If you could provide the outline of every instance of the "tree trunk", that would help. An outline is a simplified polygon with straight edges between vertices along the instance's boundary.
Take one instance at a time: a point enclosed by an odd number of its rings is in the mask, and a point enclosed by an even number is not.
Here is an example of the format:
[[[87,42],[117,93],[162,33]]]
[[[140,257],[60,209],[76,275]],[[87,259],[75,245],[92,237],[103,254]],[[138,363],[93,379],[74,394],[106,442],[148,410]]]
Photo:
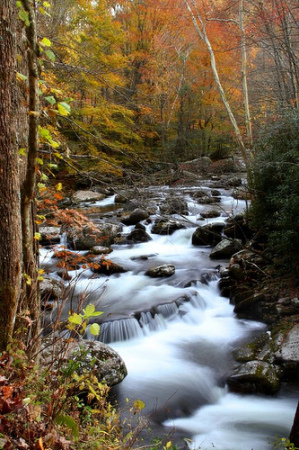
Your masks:
[[[21,264],[22,259],[21,252],[21,244],[22,240],[21,231],[19,174],[18,165],[19,158],[16,137],[16,124],[18,109],[16,90],[16,31],[15,27],[16,19],[16,9],[14,0],[0,0],[0,17],[1,31],[0,54],[1,69],[0,82],[0,189],[1,193],[0,202],[1,229],[0,236],[0,350],[4,350],[12,337],[19,297],[22,271]]]
[[[37,277],[38,268],[37,259],[37,242],[35,239],[35,217],[36,179],[36,159],[38,152],[38,124],[39,112],[38,89],[38,55],[37,40],[36,21],[33,3],[29,0],[21,0],[25,11],[28,13],[29,20],[29,24],[26,28],[28,72],[29,94],[28,106],[29,106],[28,131],[28,147],[25,178],[22,183],[21,190],[22,227],[23,241],[23,268],[25,276],[23,283],[23,287],[22,298],[19,306],[20,324],[20,328],[18,331],[21,335],[21,339],[33,354],[38,348],[40,335],[40,307]]]
[[[211,43],[207,34],[203,20],[195,4],[194,0],[191,0],[194,9],[193,11],[188,0],[184,0],[185,5],[191,16],[192,21],[197,32],[199,36],[206,46],[210,55],[210,61],[211,67],[216,85],[220,94],[221,99],[229,117],[232,126],[234,130],[235,136],[242,154],[242,156],[248,172],[250,171],[249,162],[245,145],[244,144],[241,132],[226,96],[225,92],[219,77],[215,56]]]

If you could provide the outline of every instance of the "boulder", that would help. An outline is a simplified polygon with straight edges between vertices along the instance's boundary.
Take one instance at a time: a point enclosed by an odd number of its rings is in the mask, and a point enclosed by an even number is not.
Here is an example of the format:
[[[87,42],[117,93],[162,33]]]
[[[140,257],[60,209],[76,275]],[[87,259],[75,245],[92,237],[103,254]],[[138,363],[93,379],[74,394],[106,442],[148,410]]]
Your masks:
[[[202,211],[200,214],[201,218],[212,218],[219,217],[220,215],[220,210],[212,209],[210,210]]]
[[[52,278],[44,276],[42,281],[40,283],[40,288],[41,302],[44,303],[51,301],[54,301],[62,298],[63,296],[64,287],[63,284],[56,280]]]
[[[162,277],[168,277],[172,276],[175,272],[175,266],[174,266],[170,264],[165,264],[160,266],[154,267],[151,268],[146,271],[145,274],[146,275],[153,278]]]
[[[93,228],[86,226],[79,228],[71,228],[67,230],[67,240],[71,247],[77,250],[88,250],[99,245],[108,246],[115,242],[114,240],[118,233],[122,231],[122,226],[110,223],[103,223],[93,227]]]
[[[244,215],[240,214],[235,216],[228,218],[227,222],[224,228],[224,234],[228,237],[234,239],[241,239],[243,243],[244,242],[246,241],[251,237],[252,233],[249,228],[247,224],[246,218]]]
[[[210,258],[213,259],[227,259],[242,249],[242,244],[240,240],[234,239],[224,239],[216,245],[212,250],[210,254]]]
[[[123,267],[115,263],[110,260],[104,258],[99,261],[95,261],[91,267],[91,270],[95,273],[107,275],[112,275],[118,273],[124,273],[128,271]]]
[[[194,245],[207,246],[205,245],[213,246],[217,245],[221,240],[221,235],[224,225],[225,224],[220,223],[217,223],[213,224],[209,224],[198,227],[194,232],[192,236],[192,244]]]
[[[108,254],[112,252],[113,250],[112,248],[103,246],[95,246],[90,249],[89,253],[95,255],[99,255]]]
[[[87,190],[88,191],[83,190],[79,190],[74,193],[71,198],[71,202],[76,205],[82,202],[92,202],[102,200],[105,198],[105,195],[101,193],[96,192]]]
[[[138,208],[136,208],[128,215],[126,215],[121,218],[121,222],[125,224],[126,225],[135,225],[139,222],[148,219],[149,215],[149,214],[146,210]]]
[[[232,391],[240,393],[259,393],[271,395],[275,394],[279,390],[280,386],[279,378],[274,366],[264,361],[259,361],[255,360],[247,362],[236,369],[235,373],[228,378],[227,382],[230,389]]]
[[[126,236],[126,240],[130,243],[138,243],[147,242],[151,240],[153,240],[152,239],[148,233],[144,230],[140,228],[136,228],[130,233]]]
[[[276,340],[276,345],[279,349],[275,354],[276,359],[284,363],[289,362],[294,362],[299,364],[299,324],[296,324],[288,333],[284,334],[280,334]]]
[[[48,226],[42,227],[44,226],[40,226],[39,228],[39,232],[41,236],[41,239],[39,240],[39,244],[43,246],[56,244],[60,243],[61,235],[61,231],[60,227]]]
[[[66,341],[61,338],[53,342],[52,338],[46,338],[43,343],[42,357],[44,366],[48,365],[54,368],[62,362],[62,367],[66,367],[71,359],[74,364],[78,373],[88,372],[95,376],[99,382],[104,382],[109,386],[113,386],[121,382],[127,376],[127,369],[124,362],[117,352],[107,345],[97,341],[84,340],[76,341]]]
[[[187,215],[188,213],[188,207],[187,203],[184,199],[177,197],[168,197],[160,207],[160,212],[163,214],[176,214]]]
[[[181,222],[177,220],[166,218],[160,218],[155,221],[151,231],[153,234],[166,235],[170,235],[173,233],[177,230],[186,228],[186,225]]]

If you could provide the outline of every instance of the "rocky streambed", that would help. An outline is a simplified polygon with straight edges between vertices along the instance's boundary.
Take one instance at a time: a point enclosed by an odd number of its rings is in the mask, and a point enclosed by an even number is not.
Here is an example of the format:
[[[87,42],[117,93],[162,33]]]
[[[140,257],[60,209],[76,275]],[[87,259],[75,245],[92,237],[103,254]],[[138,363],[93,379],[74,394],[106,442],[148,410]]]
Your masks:
[[[251,232],[242,213],[247,206],[243,197],[246,189],[239,178],[229,178],[224,181],[215,180],[182,187],[150,187],[146,189],[127,189],[114,192],[76,191],[69,201],[68,209],[87,213],[93,223],[84,223],[74,212],[72,218],[55,228],[41,227],[42,242],[41,263],[48,274],[42,284],[44,307],[47,312],[47,330],[55,321],[59,310],[62,319],[67,318],[69,309],[93,303],[104,313],[96,320],[101,326],[101,340],[112,346],[124,361],[122,374],[110,384],[114,385],[124,379],[116,390],[119,400],[128,396],[143,397],[147,405],[146,411],[164,431],[174,427],[186,432],[186,436],[194,437],[194,449],[202,438],[208,448],[237,450],[254,448],[244,436],[256,442],[255,450],[267,449],[268,438],[274,438],[279,422],[281,435],[288,434],[296,404],[299,356],[298,335],[298,300],[296,290],[282,296],[282,289],[273,289],[273,281],[267,273],[267,266],[254,247]],[[272,406],[285,410],[285,418],[258,419],[252,409],[257,394],[274,398]],[[246,425],[238,426],[238,413],[222,426],[216,409],[229,410],[234,401],[238,402],[239,413]],[[215,411],[210,418],[219,429],[221,439],[206,422],[204,431],[198,422],[197,413],[209,418],[210,410]],[[291,386],[287,402],[279,394]],[[228,437],[225,433],[232,429],[234,421],[238,431]],[[222,439],[231,439],[235,439],[227,448]],[[252,412],[252,417],[246,415],[243,406]],[[269,405],[265,397],[263,404],[267,412]],[[240,395],[247,395],[242,405]],[[64,300],[64,310],[58,309]],[[129,374],[125,380],[126,366]]]

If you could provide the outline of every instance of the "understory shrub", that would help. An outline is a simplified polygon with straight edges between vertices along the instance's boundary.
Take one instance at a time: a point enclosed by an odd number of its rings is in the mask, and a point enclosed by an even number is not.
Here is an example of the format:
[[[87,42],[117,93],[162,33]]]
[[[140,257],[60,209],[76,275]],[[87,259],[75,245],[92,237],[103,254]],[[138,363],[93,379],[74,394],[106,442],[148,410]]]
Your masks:
[[[268,237],[268,246],[271,256],[278,256],[280,260],[297,265],[299,258],[299,141],[299,111],[290,109],[277,116],[271,118],[270,122],[263,129],[255,149],[256,155],[252,173],[252,185],[255,194],[251,209],[253,224],[256,228]]]

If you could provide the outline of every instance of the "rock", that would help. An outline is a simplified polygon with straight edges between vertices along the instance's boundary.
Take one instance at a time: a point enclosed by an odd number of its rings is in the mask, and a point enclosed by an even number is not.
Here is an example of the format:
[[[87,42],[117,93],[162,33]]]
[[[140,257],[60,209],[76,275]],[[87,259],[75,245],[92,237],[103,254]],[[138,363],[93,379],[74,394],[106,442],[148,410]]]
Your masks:
[[[188,213],[188,207],[187,203],[184,199],[177,197],[171,197],[166,199],[164,203],[160,206],[160,212],[163,214],[176,214],[187,215]]]
[[[118,273],[124,273],[128,271],[123,267],[109,260],[105,259],[101,259],[100,261],[95,261],[91,267],[92,272],[100,274],[111,275]]]
[[[241,239],[243,243],[247,240],[252,236],[252,232],[249,228],[247,224],[245,216],[244,216],[240,214],[233,217],[228,218],[227,222],[224,228],[224,234],[228,237],[234,239]]]
[[[259,361],[255,360],[247,362],[239,367],[234,374],[229,377],[227,381],[230,390],[241,393],[259,393],[273,395],[280,389],[280,381],[274,366],[264,361]]]
[[[221,234],[224,226],[225,225],[220,223],[216,223],[214,224],[209,224],[198,227],[194,232],[192,236],[192,244],[195,245],[205,246],[206,245],[211,245],[213,246],[217,244],[221,241]]]
[[[220,198],[216,197],[214,197],[206,195],[206,196],[198,198],[197,201],[197,203],[201,204],[205,204],[207,205],[211,204],[220,203]]]
[[[160,218],[155,221],[151,231],[153,234],[166,235],[170,235],[175,231],[177,230],[186,228],[186,225],[181,222],[177,220],[165,218]]]
[[[114,240],[118,233],[122,231],[122,226],[110,223],[99,224],[91,229],[90,227],[86,226],[80,228],[72,228],[67,230],[67,238],[68,242],[74,249],[79,250],[88,250],[99,245],[108,246],[115,242]]]
[[[62,367],[67,366],[70,360],[75,364],[77,373],[89,372],[97,378],[99,382],[104,382],[109,386],[113,386],[123,381],[127,374],[127,369],[124,362],[117,352],[107,345],[97,341],[83,340],[77,341],[75,340],[68,342],[62,339],[57,340],[54,345],[51,338],[44,339],[42,353],[43,363],[45,366],[49,365],[54,367],[62,362]]]
[[[170,264],[166,264],[148,269],[145,273],[145,275],[146,275],[153,278],[160,277],[168,277],[172,276],[175,272],[175,266],[174,266]]]
[[[39,240],[39,244],[43,246],[56,244],[60,243],[61,235],[61,231],[60,227],[48,226],[50,227],[41,227],[43,226],[39,227],[39,232],[41,236],[41,239]]]
[[[131,233],[126,236],[126,240],[130,243],[137,243],[148,242],[152,239],[148,233],[144,230],[139,228],[135,228]]]
[[[210,254],[210,258],[213,259],[227,259],[242,249],[242,244],[240,240],[234,239],[224,239],[216,245],[213,249]]]
[[[92,191],[79,190],[72,195],[71,199],[72,203],[76,204],[76,205],[82,202],[90,202],[102,200],[106,197],[104,194]]]
[[[103,246],[93,246],[89,251],[90,254],[99,255],[108,254],[112,252],[113,250],[112,248]]]
[[[201,217],[204,218],[212,218],[219,217],[220,215],[220,211],[215,209],[212,210],[202,211],[200,214]]]
[[[130,225],[135,225],[139,222],[145,220],[149,217],[149,213],[143,209],[137,208],[133,210],[130,215],[123,216],[121,219],[122,223],[129,226]]]
[[[54,301],[62,298],[63,296],[63,290],[64,288],[63,284],[56,280],[49,277],[44,276],[42,281],[40,282],[40,286],[41,302],[44,303],[51,301]]]
[[[299,365],[299,324],[297,324],[286,334],[280,335],[276,342],[276,347],[278,345],[279,349],[275,354],[276,359],[282,362],[295,362]]]

